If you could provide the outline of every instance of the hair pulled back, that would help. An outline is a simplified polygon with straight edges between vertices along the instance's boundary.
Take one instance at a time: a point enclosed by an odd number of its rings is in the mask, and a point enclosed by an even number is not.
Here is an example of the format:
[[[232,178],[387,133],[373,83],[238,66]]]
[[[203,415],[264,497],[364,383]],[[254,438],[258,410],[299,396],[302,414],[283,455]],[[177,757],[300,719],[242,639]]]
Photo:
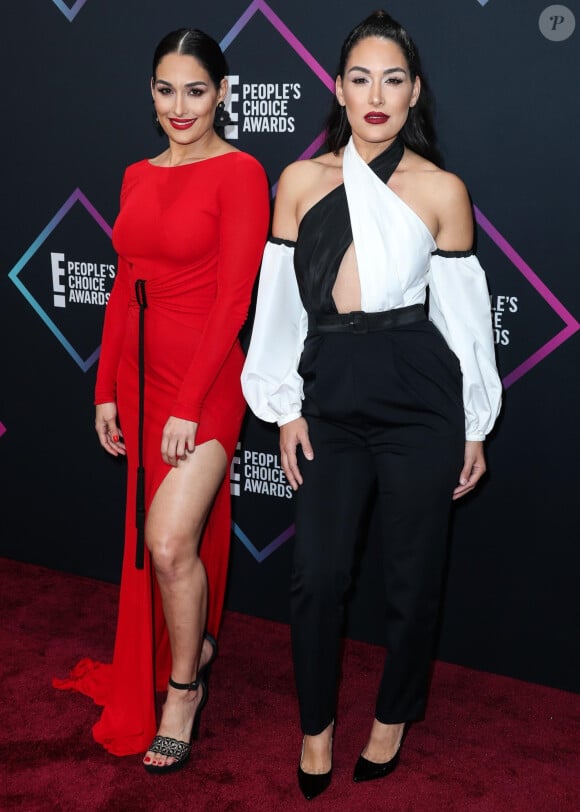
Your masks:
[[[164,36],[155,49],[152,65],[152,80],[155,81],[158,65],[166,55],[175,53],[181,55],[191,56],[199,62],[208,74],[215,89],[219,90],[221,81],[228,73],[228,65],[224,55],[218,43],[211,37],[201,30],[193,28],[182,28],[171,32]],[[214,129],[223,138],[225,125],[231,123],[229,115],[225,109],[223,103],[219,103],[214,122]],[[164,130],[154,116],[154,126],[159,135],[164,135]]]
[[[399,46],[405,56],[412,83],[418,75],[421,80],[421,91],[417,102],[409,111],[407,119],[400,133],[403,143],[413,151],[425,158],[439,164],[440,158],[435,144],[436,140],[432,117],[432,97],[423,73],[417,48],[408,33],[402,26],[383,10],[377,10],[356,26],[348,35],[342,45],[337,73],[343,78],[350,53],[354,46],[366,38],[373,37],[391,40]],[[335,97],[327,121],[327,146],[330,151],[336,153],[347,144],[351,134],[351,128],[344,109]]]
[[[181,55],[188,55],[194,58],[204,67],[216,89],[219,89],[221,81],[228,73],[228,65],[219,44],[211,37],[199,29],[191,28],[181,28],[167,34],[158,44],[154,53],[152,67],[152,76],[155,80],[158,66],[160,62],[166,55],[174,53]]]

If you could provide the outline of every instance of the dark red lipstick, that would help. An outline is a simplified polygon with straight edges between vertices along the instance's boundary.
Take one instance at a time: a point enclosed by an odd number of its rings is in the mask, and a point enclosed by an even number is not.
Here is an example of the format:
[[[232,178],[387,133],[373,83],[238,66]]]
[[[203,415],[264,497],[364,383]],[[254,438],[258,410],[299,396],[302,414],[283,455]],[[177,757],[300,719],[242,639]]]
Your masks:
[[[372,124],[385,124],[389,119],[391,117],[381,112],[371,111],[364,116],[366,122]]]

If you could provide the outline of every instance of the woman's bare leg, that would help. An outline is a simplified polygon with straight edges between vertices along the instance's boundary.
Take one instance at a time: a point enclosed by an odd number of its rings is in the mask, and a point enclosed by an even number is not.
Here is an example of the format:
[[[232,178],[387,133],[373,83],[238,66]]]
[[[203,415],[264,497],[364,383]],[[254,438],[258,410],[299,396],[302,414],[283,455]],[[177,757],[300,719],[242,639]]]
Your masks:
[[[148,512],[146,527],[146,541],[151,554],[161,594],[172,654],[172,677],[176,682],[189,683],[197,678],[207,611],[207,582],[205,570],[198,554],[200,540],[207,517],[227,469],[226,452],[218,441],[212,440],[199,446],[178,463],[166,476],[155,495]],[[178,690],[169,686],[158,734],[188,742],[197,706],[202,698],[202,690],[192,691]],[[144,759],[145,763],[161,766],[172,764],[174,759],[147,751]],[[210,652],[206,647],[203,658],[207,661]]]

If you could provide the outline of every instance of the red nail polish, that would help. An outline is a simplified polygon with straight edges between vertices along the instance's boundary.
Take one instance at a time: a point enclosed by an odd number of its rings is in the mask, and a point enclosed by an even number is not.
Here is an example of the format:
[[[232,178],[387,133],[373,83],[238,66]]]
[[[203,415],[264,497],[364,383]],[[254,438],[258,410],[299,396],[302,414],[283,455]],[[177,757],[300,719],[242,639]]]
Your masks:
[[[151,761],[151,759],[148,755],[144,760],[145,763],[150,763]]]
[[[119,440],[119,435],[116,434],[112,436],[112,440],[115,442],[118,442]]]

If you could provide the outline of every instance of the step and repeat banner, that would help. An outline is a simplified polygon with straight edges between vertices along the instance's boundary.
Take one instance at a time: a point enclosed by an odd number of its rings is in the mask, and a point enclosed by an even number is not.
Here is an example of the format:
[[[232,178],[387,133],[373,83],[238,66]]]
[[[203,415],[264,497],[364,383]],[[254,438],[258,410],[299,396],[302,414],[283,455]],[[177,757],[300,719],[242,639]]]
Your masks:
[[[184,26],[200,27],[219,40],[229,62],[229,140],[254,155],[266,166],[274,196],[279,173],[288,162],[314,155],[321,147],[340,46],[347,32],[374,7],[340,0],[223,0],[216,4],[175,0],[33,0],[5,3],[0,13],[3,69],[2,187],[3,209],[0,266],[0,463],[2,490],[0,555],[112,581],[119,579],[123,536],[125,465],[104,455],[94,434],[92,398],[104,309],[117,271],[110,239],[124,166],[165,148],[151,124],[150,67],[154,46],[167,31]],[[458,663],[570,689],[580,689],[579,628],[580,531],[578,525],[580,410],[579,357],[580,279],[577,240],[580,41],[578,0],[552,5],[543,0],[391,0],[384,8],[407,26],[418,45],[436,98],[436,122],[446,167],[463,177],[473,199],[479,257],[488,274],[498,361],[506,391],[503,414],[488,446],[489,475],[477,494],[456,507],[453,516],[449,566],[438,656]],[[294,537],[292,493],[281,470],[275,430],[248,415],[230,471],[234,517],[228,608],[282,621],[288,619],[288,577]],[[352,637],[380,643],[383,612],[375,516],[369,516],[368,555],[359,562],[345,632]]]

